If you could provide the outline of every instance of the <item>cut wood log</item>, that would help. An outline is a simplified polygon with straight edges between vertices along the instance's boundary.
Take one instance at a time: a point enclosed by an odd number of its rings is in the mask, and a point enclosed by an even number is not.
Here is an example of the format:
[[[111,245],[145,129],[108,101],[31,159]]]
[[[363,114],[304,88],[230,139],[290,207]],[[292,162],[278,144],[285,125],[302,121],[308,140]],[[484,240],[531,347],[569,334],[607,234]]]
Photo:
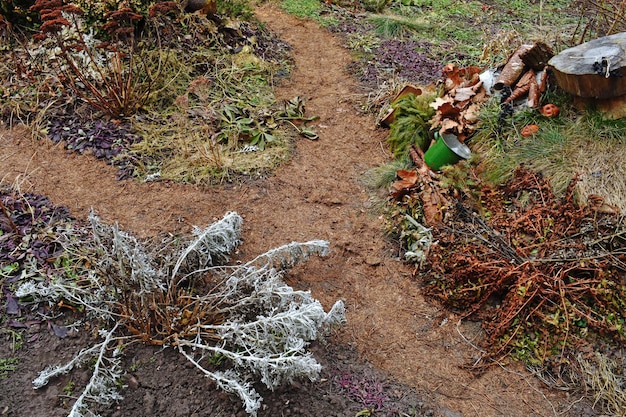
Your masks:
[[[509,58],[493,86],[494,90],[501,90],[505,87],[509,87],[514,85],[526,70],[527,68],[520,56],[522,54],[532,48],[532,45],[521,45]]]
[[[548,63],[554,74],[558,85],[568,93],[581,97],[603,99],[626,95],[626,36],[625,32],[593,40],[565,50],[552,58]]]
[[[548,62],[554,55],[552,48],[548,45],[540,41],[536,41],[530,48],[522,50],[519,56],[523,63],[528,67],[538,72],[544,69]]]

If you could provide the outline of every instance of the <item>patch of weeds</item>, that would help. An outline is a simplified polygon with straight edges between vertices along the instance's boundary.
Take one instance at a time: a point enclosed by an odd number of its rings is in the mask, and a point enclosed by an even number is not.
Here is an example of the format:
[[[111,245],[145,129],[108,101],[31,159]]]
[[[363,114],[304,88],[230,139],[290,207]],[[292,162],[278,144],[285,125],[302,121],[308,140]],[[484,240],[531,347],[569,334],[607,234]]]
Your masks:
[[[369,54],[373,53],[376,48],[380,45],[380,40],[376,37],[370,34],[365,34],[354,32],[347,34],[347,46],[352,50],[358,53],[364,53]]]
[[[281,3],[281,7],[287,12],[297,17],[302,18],[306,18],[314,20],[318,18],[322,9],[320,2],[315,0],[283,0]]]
[[[622,145],[626,146],[626,119],[622,118],[615,119],[602,114],[600,111],[590,109],[579,118],[578,126],[584,129],[585,133],[595,140],[604,141],[618,145]]]
[[[289,158],[293,136],[289,129],[294,126],[291,121],[302,122],[294,129],[298,134],[309,139],[316,139],[317,135],[304,124],[316,117],[306,117],[304,101],[298,97],[278,105],[274,103],[270,87],[260,75],[251,70],[249,83],[221,90],[212,89],[201,92],[191,90],[181,96],[177,103],[180,108],[166,123],[159,122],[157,118],[134,125],[145,139],[131,147],[132,158],[135,162],[136,174],[144,178],[158,174],[158,178],[196,184],[209,184],[227,180],[232,181],[242,177],[253,177],[265,175]],[[228,84],[234,73],[228,67],[218,73],[223,74]],[[206,111],[205,102],[210,102],[213,110]],[[205,100],[197,101],[198,94],[206,94]],[[205,120],[212,123],[198,126],[198,122],[205,124]]]
[[[387,192],[390,185],[397,177],[397,171],[403,169],[410,169],[412,162],[407,158],[405,159],[394,159],[386,164],[380,165],[367,171],[364,175],[362,179],[368,189],[374,191],[383,190]]]
[[[585,358],[582,354],[578,354],[577,361],[582,374],[582,381],[587,388],[593,393],[594,400],[594,404],[600,404],[607,415],[621,415],[626,409],[626,375],[623,361],[614,360],[602,353],[596,352],[593,356]]]
[[[426,46],[422,43],[411,40],[386,39],[381,41],[379,46],[373,53],[375,59],[362,60],[360,71],[358,79],[367,85],[378,86],[383,81],[393,78],[419,84],[427,85],[438,80],[441,76],[442,63],[419,51],[419,49]]]
[[[0,358],[0,379],[3,379],[8,377],[10,373],[15,371],[19,362],[18,358]]]
[[[569,103],[563,93],[549,92],[544,98],[544,103],[554,103],[560,107],[559,116],[554,118],[543,117],[538,110],[530,109],[517,111],[511,116],[503,116],[495,98],[489,101],[481,110],[481,120],[478,131],[471,140],[472,146],[483,158],[481,164],[488,180],[499,184],[508,180],[516,167],[522,164],[548,178],[556,195],[562,195],[574,175],[578,173],[577,198],[584,203],[591,194],[601,195],[608,204],[622,208],[626,208],[626,181],[619,175],[611,175],[610,188],[606,183],[608,172],[617,167],[623,167],[626,163],[624,152],[614,152],[624,146],[626,134],[626,121],[612,119],[590,108],[582,114]],[[539,125],[539,131],[531,137],[526,138],[520,135],[521,128],[530,124]]]
[[[231,0],[227,1],[217,1],[217,14],[230,17],[231,18],[239,18],[244,20],[248,20],[253,17],[254,13],[253,9],[250,5],[249,0]]]
[[[361,5],[362,4],[364,9],[369,12],[380,13],[384,10],[391,1],[392,0],[360,0]]]
[[[278,117],[282,103],[276,103],[272,88],[274,76],[288,66],[288,47],[262,30],[256,35],[252,27],[241,23],[239,30],[244,39],[258,38],[257,42],[247,41],[235,47],[237,52],[213,50],[206,56],[208,50],[190,51],[189,55],[179,60],[177,73],[181,74],[182,82],[171,86],[170,93],[175,97],[172,101],[159,106],[150,106],[147,113],[133,119],[133,129],[144,138],[130,147],[127,158],[133,162],[134,176],[145,179],[158,179],[205,185],[237,180],[244,177],[256,177],[268,174],[290,156],[292,136]],[[184,73],[190,62],[198,64],[197,74]],[[198,65],[209,60],[210,66],[205,68]]]
[[[424,237],[429,237],[421,227],[415,225],[415,223],[424,224],[423,205],[422,201],[415,193],[406,195],[399,200],[392,201],[384,207],[385,229],[388,234],[399,241],[400,245],[399,251],[403,253],[410,250],[420,249],[416,246],[423,242]]]

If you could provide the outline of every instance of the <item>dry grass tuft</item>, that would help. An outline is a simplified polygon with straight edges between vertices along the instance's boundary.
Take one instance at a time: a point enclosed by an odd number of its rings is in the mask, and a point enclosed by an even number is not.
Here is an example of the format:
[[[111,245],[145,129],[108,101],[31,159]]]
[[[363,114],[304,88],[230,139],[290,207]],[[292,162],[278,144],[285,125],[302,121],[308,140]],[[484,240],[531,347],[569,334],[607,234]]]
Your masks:
[[[577,195],[581,204],[588,204],[591,196],[597,195],[602,197],[607,205],[617,207],[622,213],[626,213],[626,152],[624,152],[624,145],[616,143],[609,143],[602,141],[587,140],[574,150],[570,155],[572,166],[572,170],[580,174],[577,186]]]
[[[605,412],[611,415],[622,416],[626,414],[626,378],[624,375],[624,367],[600,352],[596,352],[591,358],[586,359],[579,355],[577,361],[580,368],[582,381],[591,393],[594,399],[594,406],[600,404]]]

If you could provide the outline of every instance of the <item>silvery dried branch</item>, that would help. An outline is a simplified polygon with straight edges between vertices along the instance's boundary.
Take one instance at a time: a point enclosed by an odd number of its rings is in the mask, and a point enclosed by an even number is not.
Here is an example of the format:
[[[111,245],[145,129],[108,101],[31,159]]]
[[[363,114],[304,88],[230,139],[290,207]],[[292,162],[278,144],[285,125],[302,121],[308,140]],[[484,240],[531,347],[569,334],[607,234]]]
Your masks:
[[[205,229],[194,227],[193,232],[195,238],[179,256],[177,261],[171,273],[172,286],[175,287],[179,279],[179,273],[194,274],[204,270],[205,267],[212,265],[218,262],[224,262],[228,260],[228,256],[241,242],[240,240],[241,226],[243,219],[236,212],[229,212],[219,221],[214,223]]]
[[[282,275],[285,270],[307,259],[313,254],[324,255],[328,254],[328,242],[316,240],[302,243],[294,242],[269,251],[247,263],[231,270],[230,276],[224,278],[222,291],[196,298],[198,302],[211,303],[217,306],[218,312],[228,318],[223,324],[197,324],[195,338],[175,340],[178,350],[206,375],[214,379],[222,389],[240,396],[249,414],[256,415],[260,402],[260,397],[252,387],[243,383],[242,375],[250,374],[257,377],[271,390],[285,382],[290,383],[296,378],[305,377],[314,380],[318,377],[321,367],[306,350],[309,342],[318,338],[320,332],[331,326],[345,323],[344,304],[340,301],[336,302],[329,313],[325,313],[319,301],[315,300],[308,291],[297,291],[283,282]],[[216,376],[201,360],[217,354],[231,362],[238,373]],[[220,337],[221,343],[217,345],[208,340],[216,334]],[[201,352],[198,359],[191,352],[195,350]],[[221,302],[215,303],[215,297],[222,297]],[[220,273],[225,270],[216,268]]]
[[[226,266],[215,264],[228,260],[228,254],[239,245],[242,219],[237,213],[227,213],[224,218],[203,229],[194,229],[194,236],[181,251],[172,241],[164,240],[162,248],[151,249],[117,227],[102,224],[94,214],[90,215],[94,240],[99,252],[99,262],[94,261],[96,272],[89,274],[78,282],[52,280],[46,285],[29,282],[21,287],[20,293],[41,297],[64,298],[117,323],[104,342],[82,352],[66,366],[48,369],[34,382],[36,387],[41,386],[54,376],[70,371],[87,356],[98,354],[97,371],[72,410],[72,416],[83,416],[89,402],[116,401],[119,394],[96,387],[114,387],[109,382],[118,378],[117,359],[105,354],[116,329],[125,329],[144,342],[174,347],[221,388],[239,396],[243,402],[247,413],[255,416],[262,400],[250,382],[257,379],[271,389],[300,377],[317,378],[321,367],[307,350],[307,345],[329,327],[346,322],[343,303],[339,300],[327,314],[320,303],[307,291],[297,291],[283,282],[282,277],[286,270],[316,254],[323,256],[328,253],[328,242],[317,240],[302,243],[294,242],[271,250],[242,265]],[[213,370],[207,358],[216,355],[224,358],[229,369],[223,372]],[[197,295],[197,288],[192,285],[196,276],[209,285],[204,295]],[[147,322],[147,326],[136,325]]]
[[[113,337],[119,325],[117,324],[109,331],[101,331],[100,334],[104,337],[104,341],[81,351],[71,360],[67,364],[45,368],[33,382],[33,387],[37,389],[47,385],[50,380],[56,377],[67,373],[88,361],[95,358],[95,363],[91,377],[87,385],[74,403],[67,417],[95,416],[90,408],[92,403],[109,405],[123,398],[119,393],[119,383],[122,373],[117,347],[110,348],[118,339]],[[108,354],[111,349],[114,354]]]
[[[92,211],[89,216],[94,238],[100,249],[104,252],[100,259],[99,266],[105,274],[109,276],[115,289],[124,291],[131,289],[136,290],[139,296],[157,289],[166,290],[166,273],[155,265],[154,257],[149,252],[135,237],[119,229],[117,225],[110,226],[102,223]]]

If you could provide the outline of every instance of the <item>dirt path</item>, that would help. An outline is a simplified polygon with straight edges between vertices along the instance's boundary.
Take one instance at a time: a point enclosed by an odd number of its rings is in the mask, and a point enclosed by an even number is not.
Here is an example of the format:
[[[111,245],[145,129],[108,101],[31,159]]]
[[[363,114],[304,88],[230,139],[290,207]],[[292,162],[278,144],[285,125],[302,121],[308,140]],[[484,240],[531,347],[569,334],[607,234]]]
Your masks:
[[[306,98],[308,114],[321,116],[315,127],[321,138],[317,141],[299,140],[294,158],[271,177],[253,184],[206,189],[162,183],[117,182],[114,169],[90,158],[73,154],[59,147],[26,139],[20,131],[0,133],[0,175],[5,183],[15,183],[23,191],[31,191],[46,195],[57,205],[66,205],[76,217],[85,218],[91,206],[106,222],[119,222],[121,227],[139,236],[150,236],[163,231],[188,232],[191,225],[206,225],[232,209],[245,217],[241,257],[246,258],[292,240],[326,239],[330,241],[332,253],[328,259],[310,261],[289,284],[308,289],[327,306],[340,297],[347,302],[349,325],[341,337],[347,342],[356,345],[364,357],[396,378],[414,387],[428,399],[441,406],[442,416],[492,416],[555,415],[550,401],[559,402],[548,392],[543,392],[537,381],[526,374],[494,368],[477,379],[459,367],[472,361],[477,352],[460,336],[460,332],[470,339],[477,337],[477,326],[463,323],[457,331],[456,319],[422,296],[409,268],[396,259],[382,232],[382,223],[371,208],[373,203],[359,181],[365,171],[388,160],[384,144],[388,131],[375,128],[374,118],[360,115],[357,109],[357,86],[344,68],[351,58],[337,39],[312,23],[299,21],[266,4],[258,10],[258,17],[293,47],[296,63],[294,76],[277,90],[279,97],[290,98],[298,95]]]

